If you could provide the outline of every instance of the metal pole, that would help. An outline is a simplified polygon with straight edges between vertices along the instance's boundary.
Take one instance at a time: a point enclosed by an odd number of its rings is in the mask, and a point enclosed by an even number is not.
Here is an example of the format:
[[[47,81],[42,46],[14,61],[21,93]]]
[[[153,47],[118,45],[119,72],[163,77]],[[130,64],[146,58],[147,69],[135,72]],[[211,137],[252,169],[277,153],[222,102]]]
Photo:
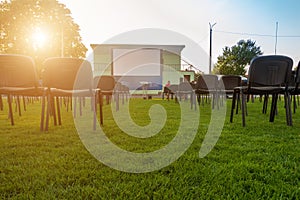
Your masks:
[[[278,22],[276,22],[276,30],[275,43],[275,56],[277,53],[277,45],[278,31]]]
[[[212,29],[215,24],[216,26],[216,23],[213,24],[209,23],[210,29],[210,42],[209,57],[209,74],[211,74],[211,70],[212,66],[211,68],[212,62]]]

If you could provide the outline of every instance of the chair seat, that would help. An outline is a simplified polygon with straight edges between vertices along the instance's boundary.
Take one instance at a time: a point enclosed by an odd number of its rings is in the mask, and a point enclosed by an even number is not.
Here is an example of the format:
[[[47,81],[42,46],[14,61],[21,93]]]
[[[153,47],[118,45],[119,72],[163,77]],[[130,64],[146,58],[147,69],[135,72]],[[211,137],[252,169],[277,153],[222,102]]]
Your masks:
[[[52,88],[50,89],[51,95],[56,96],[84,96],[95,95],[95,90],[85,89],[87,90],[66,90],[62,89]]]
[[[248,86],[242,86],[234,88],[234,90],[239,90],[246,94],[249,93],[254,94],[252,93],[260,94],[264,94],[268,93],[271,94],[275,93],[279,93],[285,90],[285,88],[283,87],[270,86],[256,87],[251,87],[250,90]]]
[[[195,91],[196,95],[198,93],[200,94],[213,93],[218,91],[214,89],[215,90],[207,89],[196,89]]]
[[[0,93],[3,94],[9,94],[18,95],[35,96],[42,96],[45,89],[44,87],[27,87],[23,88],[15,87],[1,87],[0,89]]]
[[[101,90],[101,93],[104,95],[111,95],[115,92],[110,90],[109,91],[105,90]]]
[[[288,90],[291,94],[300,94],[300,88],[293,87],[289,87]]]

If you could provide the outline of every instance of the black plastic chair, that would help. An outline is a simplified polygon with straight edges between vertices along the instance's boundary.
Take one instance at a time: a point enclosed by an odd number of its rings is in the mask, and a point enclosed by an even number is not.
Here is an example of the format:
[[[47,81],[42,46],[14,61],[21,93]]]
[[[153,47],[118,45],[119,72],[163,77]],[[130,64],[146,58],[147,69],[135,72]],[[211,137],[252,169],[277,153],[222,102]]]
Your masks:
[[[242,86],[242,81],[241,76],[237,75],[222,75],[219,81],[219,94],[223,94],[229,97],[234,95],[234,88]],[[238,98],[237,105],[238,108],[239,104],[239,98],[238,96],[235,98]]]
[[[98,76],[94,77],[94,88],[97,88],[101,90],[102,95],[106,97],[106,103],[109,104],[112,97],[114,93],[115,85],[116,85],[115,80],[113,76],[104,75],[102,76]]]
[[[177,89],[175,100],[179,99],[180,102],[184,96],[186,100],[187,98],[188,100],[188,96],[190,98],[191,108],[192,109],[194,105],[195,110],[196,108],[196,101],[195,94],[194,90],[192,86],[189,82],[185,81],[183,82],[181,82],[178,86],[178,91]]]
[[[212,97],[212,107],[213,109],[216,103],[217,103],[218,83],[218,76],[216,75],[212,75],[204,74],[206,75],[201,75],[199,76],[195,87],[195,91],[197,98],[198,103],[200,106],[201,100],[203,105],[204,105],[204,99],[207,103],[208,97]]]
[[[42,97],[44,92],[44,88],[39,87],[39,83],[38,83],[36,66],[32,58],[26,56],[14,54],[2,54],[0,57],[0,95],[2,101],[2,96],[7,96],[7,101],[9,109],[9,116],[11,121],[11,125],[15,124],[14,120],[13,113],[12,105],[13,97],[16,97],[18,107],[19,111],[19,116],[21,111],[20,106],[19,97],[29,96],[32,97]],[[43,130],[43,120],[44,113],[43,106],[45,102],[43,99],[42,104],[42,111],[41,116],[40,129]],[[3,103],[1,100],[1,110],[3,107]]]
[[[54,125],[56,125],[56,118],[55,103],[54,99],[56,99],[56,105],[58,120],[58,124],[61,125],[60,102],[60,98],[74,99],[74,116],[76,116],[76,101],[79,97],[80,109],[80,115],[82,106],[81,108],[82,99],[86,97],[90,97],[92,101],[91,107],[94,114],[93,129],[96,130],[96,107],[95,98],[97,94],[99,100],[103,98],[100,90],[96,90],[96,88],[93,88],[93,78],[91,64],[87,61],[82,59],[72,58],[68,58],[56,57],[46,59],[44,63],[43,82],[44,86],[47,87],[48,104],[47,109],[46,121],[45,130],[48,131],[50,113],[54,118]],[[100,123],[102,124],[103,121],[102,116],[102,103],[99,102],[100,112]]]
[[[270,115],[270,122],[274,122],[275,113],[277,105],[277,99],[280,94],[284,94],[285,105],[286,115],[286,119],[287,125],[291,126],[292,124],[291,112],[290,103],[290,98],[288,90],[288,86],[293,64],[293,60],[287,56],[275,55],[269,55],[267,56],[261,56],[253,58],[250,64],[249,72],[248,85],[235,88],[233,98],[231,110],[230,122],[234,121],[233,120],[233,113],[235,108],[236,98],[237,95],[241,95],[242,103],[241,101],[242,113],[242,125],[245,126],[246,106],[246,95],[272,95],[272,99]]]
[[[171,85],[166,87],[166,86],[164,87],[163,94],[163,98],[164,100],[164,96],[165,94],[168,101],[171,97],[172,100],[176,94],[178,90],[178,86],[180,85],[177,84],[171,84]]]
[[[291,76],[294,78],[293,82],[294,84],[289,86],[289,91],[292,96],[293,106],[293,110],[294,114],[296,112],[297,104],[297,99],[299,102],[298,95],[300,95],[300,86],[299,88],[300,80],[300,62],[299,60],[297,68],[294,75],[295,76]]]
[[[106,97],[106,104],[109,104],[111,101],[113,96],[116,92],[115,91],[116,84],[115,80],[113,76],[105,75],[101,76],[98,76],[94,77],[94,88],[96,88],[100,90],[101,91],[101,95]],[[118,95],[120,94],[116,94],[115,103],[116,101],[116,110],[120,109],[119,108],[119,100]],[[99,99],[98,101],[102,104],[101,107],[102,108],[103,103],[103,99]],[[103,117],[100,119],[102,119],[101,124],[103,124]]]

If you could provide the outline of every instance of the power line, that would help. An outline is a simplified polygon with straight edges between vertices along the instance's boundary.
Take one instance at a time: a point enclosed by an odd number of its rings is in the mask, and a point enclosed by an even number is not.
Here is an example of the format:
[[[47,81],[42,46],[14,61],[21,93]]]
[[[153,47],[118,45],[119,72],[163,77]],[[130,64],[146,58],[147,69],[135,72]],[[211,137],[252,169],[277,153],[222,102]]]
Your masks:
[[[214,30],[214,32],[223,33],[230,34],[239,35],[254,36],[267,37],[271,37],[275,38],[276,36],[276,35],[266,34],[262,34],[250,33],[234,32],[228,31],[217,30]],[[300,38],[300,35],[277,35],[277,36],[277,37],[286,38]]]

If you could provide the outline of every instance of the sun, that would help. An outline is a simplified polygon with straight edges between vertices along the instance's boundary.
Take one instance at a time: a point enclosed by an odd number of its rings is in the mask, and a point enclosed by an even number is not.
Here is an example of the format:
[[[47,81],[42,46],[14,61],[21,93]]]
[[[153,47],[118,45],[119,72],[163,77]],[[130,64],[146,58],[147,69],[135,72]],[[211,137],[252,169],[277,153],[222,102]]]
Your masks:
[[[44,46],[47,40],[47,36],[41,29],[37,28],[37,30],[36,28],[32,36],[33,42],[33,43],[35,46],[40,48]]]

